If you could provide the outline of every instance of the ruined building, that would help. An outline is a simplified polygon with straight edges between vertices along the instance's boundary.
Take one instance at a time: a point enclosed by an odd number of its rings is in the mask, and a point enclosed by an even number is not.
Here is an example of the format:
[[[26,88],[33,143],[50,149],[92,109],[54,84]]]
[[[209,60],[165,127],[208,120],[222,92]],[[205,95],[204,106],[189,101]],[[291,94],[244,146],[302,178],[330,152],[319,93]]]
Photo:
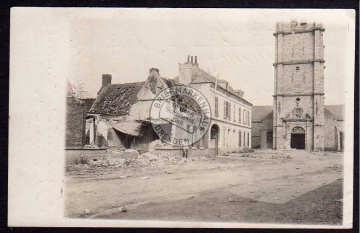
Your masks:
[[[68,82],[66,101],[66,149],[77,148],[83,148],[86,142],[85,139],[85,135],[86,113],[87,111],[85,102],[82,101],[76,98],[74,89]]]
[[[151,142],[159,139],[159,136],[155,133],[151,124],[154,119],[150,119],[150,111],[151,105],[159,93],[167,88],[182,86],[190,87],[200,92],[207,100],[211,109],[211,124],[204,137],[189,146],[192,154],[201,155],[215,155],[240,150],[251,147],[251,112],[252,104],[245,100],[243,91],[239,90],[234,90],[226,80],[219,80],[210,74],[200,68],[196,57],[189,57],[186,62],[179,65],[179,75],[172,79],[161,77],[159,70],[155,68],[150,69],[148,78],[143,82],[116,84],[111,84],[111,75],[103,75],[102,80],[102,86],[95,101],[87,114],[89,129],[89,144],[98,147],[118,147],[131,148],[141,150],[147,150]],[[188,100],[182,102],[186,107],[196,111],[196,104]],[[173,132],[175,128],[170,124],[159,119],[159,124]]]
[[[324,106],[324,61],[324,56],[323,33],[325,30],[321,24],[317,23],[306,23],[305,21],[299,22],[292,20],[290,24],[281,22],[276,24],[275,38],[276,50],[274,68],[275,72],[274,83],[274,106],[255,106],[252,120],[253,124],[252,135],[253,148],[271,148],[275,149],[288,148],[305,149],[309,151],[314,150],[342,150],[343,146],[343,105]]]

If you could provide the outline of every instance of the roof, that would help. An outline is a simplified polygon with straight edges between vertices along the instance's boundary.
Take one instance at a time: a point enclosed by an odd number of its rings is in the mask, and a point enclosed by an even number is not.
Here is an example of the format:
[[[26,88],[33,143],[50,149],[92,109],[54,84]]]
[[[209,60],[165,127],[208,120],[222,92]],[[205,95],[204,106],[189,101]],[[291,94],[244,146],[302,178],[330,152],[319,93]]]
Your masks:
[[[197,71],[194,76],[192,82],[193,83],[212,83],[216,84],[216,80],[217,78],[205,71],[200,68],[197,67]],[[222,79],[218,79],[218,83],[217,81],[218,86],[232,94],[246,102],[248,104],[252,105],[252,104],[241,97],[240,97],[227,81]],[[179,80],[179,76],[177,76],[172,80],[175,81],[177,84]]]
[[[190,109],[195,112],[200,113],[201,113],[201,109],[198,103],[192,98],[186,95],[175,95],[171,97],[171,100],[185,107]],[[165,78],[161,78],[166,84],[169,88],[176,86],[186,86],[174,80]]]
[[[85,102],[87,108],[86,111],[88,112],[92,106],[96,99],[94,98],[88,98],[84,99],[79,99],[84,102]]]
[[[263,120],[268,115],[273,113],[273,106],[253,106],[252,109],[252,122],[255,122]],[[325,113],[327,113],[327,111],[333,115],[337,120],[344,120],[344,105],[326,105],[324,106],[325,110]]]
[[[208,82],[213,83],[215,84],[217,78],[205,71],[200,68],[197,68],[197,72],[195,74],[193,78],[192,83],[204,83]],[[233,94],[238,95],[234,92],[236,91],[228,84],[226,87],[225,82],[228,83],[228,82],[222,79],[219,79],[218,81],[218,85],[222,87],[224,89]],[[177,82],[178,82],[179,76],[176,76],[173,80]]]
[[[251,117],[252,122],[260,121],[264,119],[268,115],[273,113],[273,106],[253,106],[252,109]]]
[[[128,134],[134,136],[142,136],[141,131],[142,123],[133,121],[134,122],[128,122],[124,121],[126,122],[122,122],[115,124],[110,125],[116,130],[121,132],[125,134]]]
[[[135,82],[137,83],[113,84],[108,85],[105,87],[103,87],[95,101],[93,102],[92,106],[88,112],[91,113],[98,114],[115,116],[119,116],[128,115],[131,109],[132,105],[138,101],[138,94],[142,87],[144,86],[145,82]],[[201,112],[201,108],[194,100],[187,96],[174,96],[174,101],[180,104],[185,107],[189,108],[194,111]],[[164,81],[167,87],[184,86],[184,85],[179,83],[174,80],[160,77],[159,78]],[[149,77],[150,82],[157,79],[153,77]],[[150,88],[154,88],[152,84],[150,84]],[[155,81],[153,85],[156,85]]]
[[[345,106],[343,105],[325,105],[325,109],[326,109],[331,113],[334,115],[337,120],[344,120],[345,116],[344,118],[344,114]]]
[[[120,116],[129,114],[130,109],[133,104],[137,102],[137,95],[141,88],[144,84],[144,82],[133,82],[135,83],[115,84],[110,84],[103,88],[102,89],[97,98],[93,104],[89,112],[90,113],[100,114],[107,115]]]

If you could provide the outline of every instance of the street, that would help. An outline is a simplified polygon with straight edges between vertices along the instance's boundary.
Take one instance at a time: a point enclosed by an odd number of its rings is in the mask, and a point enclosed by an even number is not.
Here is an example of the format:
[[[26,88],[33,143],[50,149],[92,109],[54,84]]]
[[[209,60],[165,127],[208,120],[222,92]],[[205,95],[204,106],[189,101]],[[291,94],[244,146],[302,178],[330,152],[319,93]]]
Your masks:
[[[105,168],[89,169],[82,171],[67,173],[66,180],[66,190],[65,213],[67,217],[127,219],[170,220],[194,221],[291,223],[342,224],[342,153],[321,152],[317,153],[311,153],[301,150],[279,151],[265,150],[252,153],[235,153],[228,156],[220,156],[213,159],[190,159],[180,164],[165,164],[157,166],[146,166],[134,168]],[[126,211],[121,211],[121,207],[126,207]]]

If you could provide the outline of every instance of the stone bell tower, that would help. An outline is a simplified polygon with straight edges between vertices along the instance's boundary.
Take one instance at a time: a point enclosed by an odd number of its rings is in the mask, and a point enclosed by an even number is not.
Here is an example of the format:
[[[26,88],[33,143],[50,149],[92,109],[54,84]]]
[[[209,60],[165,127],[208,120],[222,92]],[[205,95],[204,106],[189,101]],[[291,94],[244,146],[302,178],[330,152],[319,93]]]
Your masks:
[[[274,69],[274,88],[273,149],[291,148],[311,150],[324,150],[324,57],[323,34],[325,30],[321,23],[308,23],[304,21],[298,22],[292,19],[291,23],[280,22],[276,24],[276,32],[274,33],[276,46]]]

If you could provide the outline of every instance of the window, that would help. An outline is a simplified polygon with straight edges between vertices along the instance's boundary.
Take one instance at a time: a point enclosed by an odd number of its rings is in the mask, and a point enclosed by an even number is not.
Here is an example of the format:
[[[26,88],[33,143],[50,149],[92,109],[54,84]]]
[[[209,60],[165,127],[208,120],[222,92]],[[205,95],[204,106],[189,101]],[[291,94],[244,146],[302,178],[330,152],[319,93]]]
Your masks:
[[[233,117],[233,122],[236,122],[236,108],[234,103]]]
[[[233,136],[232,143],[232,147],[236,147],[236,130],[233,130]]]
[[[247,123],[249,127],[250,125],[250,113],[248,110],[247,115]]]
[[[245,148],[245,144],[246,140],[245,142],[246,138],[246,135],[244,131],[243,134],[243,145]]]
[[[215,117],[218,117],[218,97],[215,97]]]
[[[272,142],[273,140],[273,132],[267,132],[267,142]]]
[[[242,138],[242,133],[240,129],[239,134],[239,147],[243,146],[242,145],[242,140],[241,142]]]
[[[224,101],[224,119],[232,120],[231,119],[231,103],[227,101]]]
[[[231,120],[231,104],[232,103],[228,102],[229,108],[228,115],[228,119]]]
[[[250,135],[251,134],[247,133],[247,147],[249,148],[250,147],[249,140]]]
[[[227,134],[228,134],[227,147],[231,147],[231,133],[229,128]]]
[[[246,110],[244,108],[243,113],[243,124],[246,124],[246,120],[245,116],[246,114]]]
[[[241,108],[239,108],[238,116],[238,120],[240,124],[241,122]]]

